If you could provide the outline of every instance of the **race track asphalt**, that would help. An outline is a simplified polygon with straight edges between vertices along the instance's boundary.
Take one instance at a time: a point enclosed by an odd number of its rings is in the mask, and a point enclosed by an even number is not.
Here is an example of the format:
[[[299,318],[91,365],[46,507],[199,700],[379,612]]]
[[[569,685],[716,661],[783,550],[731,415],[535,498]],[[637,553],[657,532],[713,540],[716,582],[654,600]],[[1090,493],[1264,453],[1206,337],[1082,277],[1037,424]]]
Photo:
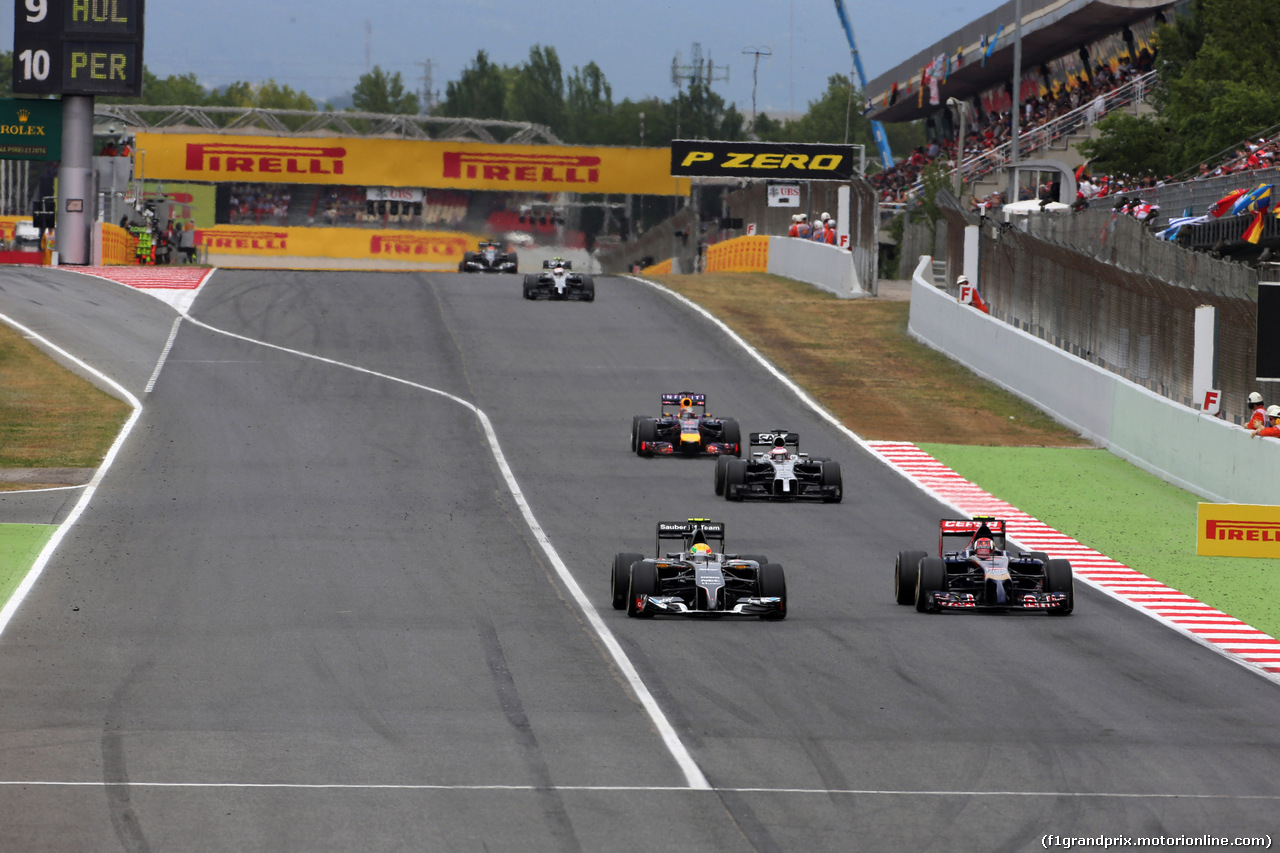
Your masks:
[[[525,302],[516,276],[218,271],[180,328],[151,393],[145,393],[177,315],[145,293],[47,269],[0,280],[0,309],[112,376],[142,400],[143,412],[120,454],[0,639],[0,850],[433,850],[610,851],[1031,850],[1053,836],[1253,835],[1270,831],[1280,794],[1280,705],[1276,685],[1081,586],[1073,617],[922,615],[893,603],[890,566],[898,549],[930,546],[945,509],[819,419],[712,326],[666,295],[631,279],[599,279],[595,304]],[[608,568],[615,551],[651,551],[655,522],[697,515],[725,520],[731,551],[764,554],[787,567],[790,615],[786,621],[631,620],[608,605]],[[797,430],[804,450],[841,461],[847,497],[841,505],[730,504],[713,496],[711,460],[641,459],[627,452],[631,414],[655,414],[662,391],[706,392],[711,413],[737,417],[745,430]],[[447,393],[482,410],[548,547],[534,534],[475,413]]]

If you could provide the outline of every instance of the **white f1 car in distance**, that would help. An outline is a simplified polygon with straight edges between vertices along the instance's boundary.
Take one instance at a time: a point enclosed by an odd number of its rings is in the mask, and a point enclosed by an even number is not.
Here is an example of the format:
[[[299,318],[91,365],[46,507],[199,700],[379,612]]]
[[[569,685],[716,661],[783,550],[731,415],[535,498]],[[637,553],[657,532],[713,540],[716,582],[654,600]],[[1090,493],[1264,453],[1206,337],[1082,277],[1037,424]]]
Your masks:
[[[573,271],[571,262],[560,258],[544,261],[542,270],[535,274],[525,274],[523,282],[523,294],[526,299],[534,300],[541,298],[560,300],[593,301],[595,297],[595,286],[592,276]]]

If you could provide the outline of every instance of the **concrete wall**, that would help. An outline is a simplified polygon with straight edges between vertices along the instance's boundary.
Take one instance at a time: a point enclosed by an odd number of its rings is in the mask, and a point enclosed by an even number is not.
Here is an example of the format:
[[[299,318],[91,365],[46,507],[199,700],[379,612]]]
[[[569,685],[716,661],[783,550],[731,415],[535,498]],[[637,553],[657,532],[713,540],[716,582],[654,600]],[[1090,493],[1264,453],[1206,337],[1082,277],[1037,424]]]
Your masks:
[[[844,298],[862,297],[866,292],[858,280],[851,254],[847,251],[825,244],[788,237],[770,237],[768,272],[808,283]]]
[[[959,302],[932,284],[932,258],[923,256],[913,275],[909,329],[912,336],[1050,414],[1053,418],[1141,468],[1213,502],[1280,504],[1280,439],[1252,438],[1245,430],[1162,397]]]

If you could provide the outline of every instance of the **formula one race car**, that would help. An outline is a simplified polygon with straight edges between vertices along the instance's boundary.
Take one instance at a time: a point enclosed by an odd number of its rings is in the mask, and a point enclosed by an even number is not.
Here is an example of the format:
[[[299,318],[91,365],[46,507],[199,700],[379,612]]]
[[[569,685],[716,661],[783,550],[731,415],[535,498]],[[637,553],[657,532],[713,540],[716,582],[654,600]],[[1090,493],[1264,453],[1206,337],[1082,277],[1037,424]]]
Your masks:
[[[628,616],[644,618],[662,614],[693,616],[757,616],[764,620],[780,620],[786,618],[786,585],[783,567],[757,555],[724,554],[725,524],[703,518],[691,518],[684,522],[660,522],[657,526],[656,556],[648,559],[637,553],[620,553],[615,556],[611,576],[611,596],[614,609],[626,609]],[[679,539],[679,551],[664,551],[663,542]]]
[[[594,280],[591,276],[573,271],[571,262],[560,258],[544,261],[542,270],[536,274],[525,274],[523,288],[524,298],[532,300],[541,297],[556,300],[568,300],[593,301],[595,296]]]
[[[1005,523],[993,517],[976,516],[972,519],[944,519],[940,520],[938,557],[927,556],[924,551],[903,551],[898,554],[894,571],[896,602],[903,605],[914,604],[919,612],[936,612],[946,609],[973,610],[1029,610],[1064,616],[1072,612],[1074,603],[1073,572],[1067,559],[1051,559],[1043,552],[1012,553],[1006,550]],[[946,551],[947,540],[964,540],[962,550]]]
[[[815,458],[799,452],[799,435],[782,429],[770,432],[749,434],[749,443],[752,451],[747,459],[718,459],[715,475],[715,493],[733,501],[752,499],[783,500],[820,500],[829,504],[842,501],[842,477],[839,463],[825,458]],[[767,451],[755,452],[755,447],[767,447]]]
[[[631,449],[641,456],[680,454],[690,456],[706,453],[721,456],[741,456],[740,429],[736,420],[710,417],[705,413],[706,395],[686,392],[661,395],[662,415],[656,418],[639,415],[633,416],[631,435]]]
[[[459,272],[493,272],[516,273],[518,269],[518,259],[516,253],[503,251],[499,243],[481,241],[477,252],[465,252],[463,260],[459,263]]]

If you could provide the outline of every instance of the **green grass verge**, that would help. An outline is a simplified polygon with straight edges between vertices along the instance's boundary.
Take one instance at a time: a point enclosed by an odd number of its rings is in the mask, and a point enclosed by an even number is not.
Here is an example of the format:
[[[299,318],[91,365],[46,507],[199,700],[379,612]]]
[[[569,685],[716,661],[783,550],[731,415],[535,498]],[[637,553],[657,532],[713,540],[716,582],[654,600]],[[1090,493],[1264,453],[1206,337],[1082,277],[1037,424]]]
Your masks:
[[[1140,572],[1246,622],[1273,636],[1280,636],[1280,564],[1271,559],[1197,556],[1196,551],[1197,506],[1203,499],[1167,483],[1102,449],[983,447],[921,443],[920,447],[976,485],[1074,539]]]
[[[57,528],[52,525],[22,524],[0,524],[0,605],[8,601],[14,590],[26,575],[42,549]]]

